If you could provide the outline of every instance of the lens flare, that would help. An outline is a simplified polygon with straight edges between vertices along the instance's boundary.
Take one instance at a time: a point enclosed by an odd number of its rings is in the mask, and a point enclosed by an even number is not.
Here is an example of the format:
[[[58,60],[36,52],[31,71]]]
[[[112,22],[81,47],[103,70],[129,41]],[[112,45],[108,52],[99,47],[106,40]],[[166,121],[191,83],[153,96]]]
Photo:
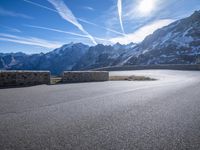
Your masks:
[[[146,15],[151,12],[152,12],[152,11],[155,7],[155,0],[142,0],[139,4],[138,8],[139,12],[145,15]]]

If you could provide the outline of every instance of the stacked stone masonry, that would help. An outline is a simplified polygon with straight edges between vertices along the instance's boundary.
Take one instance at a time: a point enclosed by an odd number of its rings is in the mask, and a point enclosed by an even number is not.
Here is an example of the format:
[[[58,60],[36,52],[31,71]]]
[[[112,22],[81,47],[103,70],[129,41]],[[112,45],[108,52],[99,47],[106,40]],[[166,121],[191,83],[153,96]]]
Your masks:
[[[102,71],[121,71],[134,70],[138,70],[155,69],[161,69],[178,70],[200,70],[200,64],[162,64],[164,65],[160,64],[156,64],[158,65],[140,65],[124,66],[118,66],[108,67],[95,69],[95,70]]]
[[[109,79],[109,73],[106,71],[65,71],[64,73],[63,71],[62,82],[64,83],[68,83],[83,82],[87,82],[104,81],[108,81]]]
[[[0,87],[15,86],[29,86],[43,84],[50,84],[50,72],[48,71],[0,71]]]

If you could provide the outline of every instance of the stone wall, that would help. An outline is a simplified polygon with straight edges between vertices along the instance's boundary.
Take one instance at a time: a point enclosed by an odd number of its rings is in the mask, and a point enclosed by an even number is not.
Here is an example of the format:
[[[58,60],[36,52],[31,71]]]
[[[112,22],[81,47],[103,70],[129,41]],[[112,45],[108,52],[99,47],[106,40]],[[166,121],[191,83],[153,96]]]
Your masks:
[[[108,67],[95,69],[93,70],[104,71],[119,71],[134,70],[139,70],[154,69],[162,69],[177,70],[200,70],[200,64],[191,64],[193,65],[187,64],[189,65],[185,64],[165,64],[161,65],[157,64],[159,65],[140,65],[124,66],[118,66]]]
[[[69,83],[82,82],[86,82],[103,81],[108,81],[109,79],[109,73],[105,71],[65,71],[64,73],[63,71],[62,82],[65,83]]]
[[[0,71],[0,87],[17,86],[27,86],[43,84],[50,84],[50,72],[48,71]]]

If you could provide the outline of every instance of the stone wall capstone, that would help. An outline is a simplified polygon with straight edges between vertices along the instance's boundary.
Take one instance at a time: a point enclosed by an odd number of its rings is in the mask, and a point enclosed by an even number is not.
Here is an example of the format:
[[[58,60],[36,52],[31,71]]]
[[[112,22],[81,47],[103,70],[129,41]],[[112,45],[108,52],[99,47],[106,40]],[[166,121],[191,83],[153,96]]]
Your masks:
[[[200,70],[200,64],[158,64],[156,65],[138,65],[122,66],[116,66],[108,67],[93,69],[96,71],[121,71],[134,70],[138,70],[155,69],[161,69],[178,70]]]
[[[43,84],[50,84],[50,72],[48,71],[0,71],[0,87],[18,86],[29,86]]]
[[[108,81],[109,79],[109,72],[105,71],[65,71],[64,73],[63,71],[62,82],[65,83],[69,83],[86,82],[103,81]]]

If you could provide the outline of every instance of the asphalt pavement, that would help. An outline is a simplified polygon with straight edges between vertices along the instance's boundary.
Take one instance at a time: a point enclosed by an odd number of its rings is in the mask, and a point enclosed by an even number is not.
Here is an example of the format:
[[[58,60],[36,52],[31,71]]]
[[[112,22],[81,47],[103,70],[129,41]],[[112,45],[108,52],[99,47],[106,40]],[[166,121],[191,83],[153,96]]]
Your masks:
[[[152,70],[142,70],[140,71],[129,71],[111,72],[110,75],[144,75],[158,79],[155,81],[113,81],[69,84],[49,85],[44,85],[20,88],[0,89],[0,150],[82,150],[155,150],[200,150],[200,71]]]

